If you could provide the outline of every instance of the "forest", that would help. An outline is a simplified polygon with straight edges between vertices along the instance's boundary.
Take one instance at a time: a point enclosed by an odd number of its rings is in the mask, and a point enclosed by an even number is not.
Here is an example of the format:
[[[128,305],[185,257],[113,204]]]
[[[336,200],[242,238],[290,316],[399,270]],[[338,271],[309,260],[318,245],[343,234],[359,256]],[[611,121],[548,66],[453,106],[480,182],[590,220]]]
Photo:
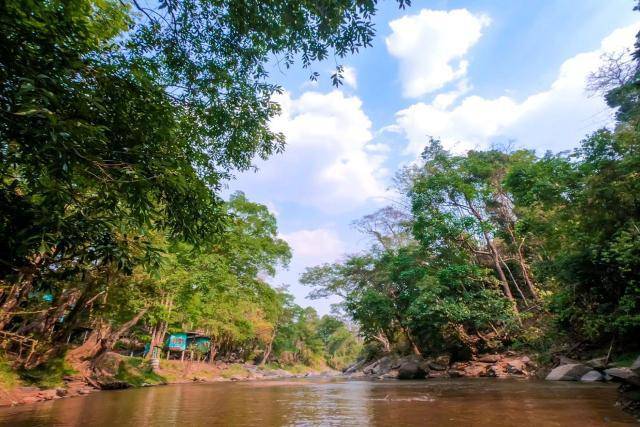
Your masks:
[[[458,154],[446,151],[435,137],[427,142],[419,162],[400,170],[395,178],[398,201],[355,222],[355,227],[372,239],[371,249],[335,262],[306,269],[300,281],[312,288],[311,297],[342,296],[341,309],[355,321],[372,354],[396,351],[421,355],[449,352],[462,361],[480,353],[512,349],[532,351],[548,362],[553,354],[623,354],[638,350],[640,331],[640,79],[640,41],[629,58],[613,57],[591,78],[590,85],[616,112],[616,126],[600,129],[579,142],[577,148],[569,152],[539,154],[532,150],[501,147]]]
[[[156,7],[110,0],[36,1],[8,0],[0,5],[0,256],[0,332],[5,349],[14,356],[12,367],[28,370],[60,359],[72,345],[82,342],[82,358],[91,359],[115,349],[139,353],[145,344],[162,346],[167,333],[192,330],[211,337],[208,359],[331,365],[339,370],[361,345],[350,327],[331,315],[320,318],[313,309],[297,306],[285,289],[270,288],[266,280],[289,261],[291,254],[288,244],[279,238],[275,216],[240,192],[225,196],[226,183],[236,174],[251,168],[255,158],[265,159],[284,150],[284,137],[270,129],[268,122],[280,112],[272,97],[283,89],[268,80],[267,63],[277,57],[284,68],[299,60],[314,79],[318,77],[311,66],[331,54],[341,58],[369,45],[373,36],[371,20],[375,2],[218,2],[161,0]],[[332,78],[339,85],[342,71],[338,66]]]
[[[298,1],[246,2],[161,0],[156,9],[112,0],[5,0],[0,7],[0,241],[0,337],[11,346],[14,366],[27,371],[59,359],[80,340],[83,358],[92,359],[112,350],[138,354],[144,345],[161,346],[169,333],[194,330],[211,337],[208,359],[330,367],[341,371],[357,359],[393,352],[424,355],[448,352],[461,360],[486,351],[523,348],[546,357],[555,352],[599,350],[622,353],[639,349],[640,325],[640,46],[627,58],[614,59],[592,78],[593,89],[616,111],[616,124],[586,136],[572,152],[546,153],[508,147],[458,153],[445,150],[435,134],[427,140],[420,160],[398,172],[394,184],[400,200],[353,223],[372,240],[371,249],[307,269],[300,279],[317,299],[333,295],[343,298],[334,315],[319,316],[314,309],[298,306],[285,288],[272,288],[267,281],[292,258],[290,246],[279,237],[276,217],[265,206],[249,200],[241,191],[226,195],[227,184],[237,173],[251,169],[255,159],[266,159],[287,149],[283,135],[272,131],[268,123],[281,112],[273,97],[283,89],[269,81],[268,63],[275,58],[283,68],[301,64],[313,80],[319,77],[313,65],[330,57],[343,58],[371,45],[376,1]],[[342,84],[343,69],[339,64],[331,78],[336,87]],[[398,0],[397,7],[410,6],[409,0]]]

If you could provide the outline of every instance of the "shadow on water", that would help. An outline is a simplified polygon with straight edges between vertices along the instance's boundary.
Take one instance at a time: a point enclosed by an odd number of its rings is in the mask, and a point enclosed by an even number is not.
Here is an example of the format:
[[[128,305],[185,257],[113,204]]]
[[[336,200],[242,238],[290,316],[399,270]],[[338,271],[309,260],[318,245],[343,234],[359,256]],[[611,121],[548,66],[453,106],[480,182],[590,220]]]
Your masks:
[[[322,380],[311,380],[177,385],[101,393],[79,398],[66,399],[0,410],[0,424],[15,426],[160,426],[165,425],[212,426],[304,426],[308,425],[441,426],[608,426],[636,425],[634,419],[615,406],[616,388],[608,385],[484,379],[432,380],[418,382]]]

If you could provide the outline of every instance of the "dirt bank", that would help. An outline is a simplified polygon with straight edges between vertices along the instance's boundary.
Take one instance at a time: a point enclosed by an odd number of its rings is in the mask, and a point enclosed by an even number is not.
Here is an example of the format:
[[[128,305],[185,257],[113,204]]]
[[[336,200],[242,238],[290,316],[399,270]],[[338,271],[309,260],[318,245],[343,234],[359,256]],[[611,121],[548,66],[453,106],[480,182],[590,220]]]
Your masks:
[[[107,353],[89,373],[85,366],[72,366],[72,373],[65,375],[58,387],[44,388],[26,384],[22,381],[12,380],[10,384],[0,384],[0,406],[11,406],[85,395],[99,391],[192,382],[251,381],[326,376],[336,376],[338,372],[328,369],[317,370],[303,366],[288,367],[287,370],[271,366],[261,367],[249,364],[230,364],[222,362],[211,363],[170,360],[161,360],[158,372],[152,372],[149,361],[140,358],[123,356],[116,353]]]

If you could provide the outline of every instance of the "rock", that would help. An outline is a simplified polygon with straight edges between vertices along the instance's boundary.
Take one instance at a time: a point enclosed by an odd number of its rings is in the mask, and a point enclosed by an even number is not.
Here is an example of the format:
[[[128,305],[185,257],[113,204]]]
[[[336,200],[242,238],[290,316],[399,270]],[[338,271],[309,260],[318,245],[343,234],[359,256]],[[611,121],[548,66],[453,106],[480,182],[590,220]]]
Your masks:
[[[605,357],[601,357],[599,358],[595,358],[585,362],[585,365],[597,370],[603,370],[607,368],[608,364],[607,358]]]
[[[430,370],[439,371],[445,371],[447,368],[447,366],[441,365],[435,362],[428,362],[427,365]]]
[[[630,367],[630,369],[634,371],[636,374],[640,375],[640,357],[639,355]]]
[[[131,388],[133,386],[132,385],[124,381],[120,381],[114,380],[113,381],[103,382],[99,382],[100,389],[105,390],[115,390]]]
[[[464,372],[459,370],[451,369],[448,372],[449,377],[454,378],[464,377]]]
[[[507,373],[514,375],[526,375],[524,363],[520,360],[514,360],[507,363],[506,368]]]
[[[460,371],[464,371],[469,364],[465,362],[456,362],[451,365],[451,369]]]
[[[399,379],[399,371],[394,369],[393,369],[381,376],[385,379]]]
[[[605,373],[611,377],[616,381],[625,383],[640,387],[640,376],[633,371],[632,369],[628,368],[611,368],[605,370]]]
[[[58,397],[57,394],[56,390],[52,389],[50,390],[46,390],[42,391],[39,395],[40,399],[48,400],[52,400],[57,397]]]
[[[497,365],[492,365],[487,368],[486,372],[486,376],[490,377],[494,377],[501,378],[508,376],[504,370],[504,366],[500,364],[495,364]]]
[[[68,391],[64,388],[60,388],[62,387],[54,389],[57,396],[62,397],[66,396],[68,393]]]
[[[436,356],[435,362],[436,364],[447,367],[450,365],[450,356],[448,355],[441,355],[437,357]]]
[[[593,382],[604,381],[604,377],[601,373],[596,370],[592,370],[587,373],[583,375],[580,379],[581,382]]]
[[[356,372],[362,368],[366,362],[364,359],[359,361],[358,361],[348,367],[344,370],[344,374],[348,375],[352,374]]]
[[[487,354],[489,355],[484,355],[480,356],[477,360],[478,362],[489,363],[495,363],[501,360],[502,356],[501,355],[493,354]]]
[[[23,398],[22,398],[21,402],[24,404],[35,403],[40,401],[41,399],[35,396],[27,396]]]
[[[368,375],[381,376],[387,373],[393,369],[398,369],[402,363],[406,360],[412,360],[411,357],[400,359],[394,355],[389,355],[391,356],[386,356],[370,364],[363,368],[363,372]]]
[[[555,368],[547,375],[546,380],[555,381],[575,381],[579,380],[582,376],[591,371],[591,368],[579,363],[574,363],[572,364],[562,365]]]
[[[397,379],[424,379],[428,373],[420,366],[420,364],[414,361],[410,361],[403,363],[398,369]]]
[[[481,363],[472,363],[464,369],[464,375],[467,377],[482,377],[487,376],[487,367],[485,364]]]

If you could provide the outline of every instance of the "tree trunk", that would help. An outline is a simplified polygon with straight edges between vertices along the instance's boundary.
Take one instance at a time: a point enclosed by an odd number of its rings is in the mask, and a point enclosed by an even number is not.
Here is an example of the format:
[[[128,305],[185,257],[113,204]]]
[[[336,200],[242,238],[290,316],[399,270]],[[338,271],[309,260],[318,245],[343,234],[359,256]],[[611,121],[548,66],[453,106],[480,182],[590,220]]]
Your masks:
[[[423,356],[417,345],[412,337],[410,332],[408,328],[403,325],[399,317],[397,316],[396,315],[396,320],[397,320],[403,333],[408,341],[411,347],[413,353],[419,356]]]
[[[259,366],[264,366],[270,355],[272,350],[273,342],[275,338],[277,331],[277,327],[274,327],[274,329],[270,340],[268,344],[265,349],[265,352]]]
[[[147,306],[140,311],[131,319],[123,324],[120,328],[115,331],[108,334],[102,339],[101,338],[99,353],[100,354],[111,350],[119,338],[130,329],[137,324],[144,314],[149,310]]]
[[[384,352],[386,353],[390,353],[391,351],[391,347],[390,342],[388,338],[385,333],[381,330],[377,333],[377,334],[373,336],[373,338],[380,342],[383,346]]]

